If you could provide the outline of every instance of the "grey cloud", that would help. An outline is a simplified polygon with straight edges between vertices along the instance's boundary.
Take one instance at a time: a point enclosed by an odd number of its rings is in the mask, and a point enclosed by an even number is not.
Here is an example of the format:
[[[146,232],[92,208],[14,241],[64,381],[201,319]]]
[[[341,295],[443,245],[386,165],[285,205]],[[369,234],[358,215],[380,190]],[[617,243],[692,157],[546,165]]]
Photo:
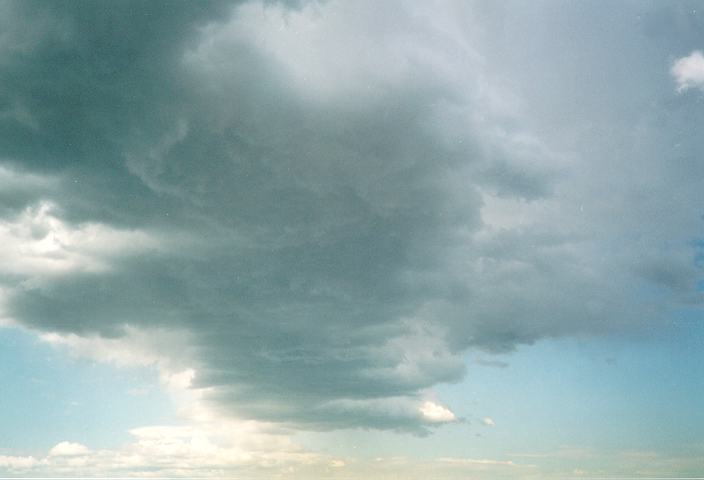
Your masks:
[[[425,392],[438,383],[459,381],[464,374],[463,352],[470,348],[503,352],[548,336],[603,333],[659,321],[633,285],[636,280],[669,282],[671,267],[639,269],[640,253],[658,251],[667,227],[650,228],[625,161],[606,171],[615,187],[601,193],[599,153],[588,149],[561,157],[568,133],[552,130],[494,103],[489,78],[500,70],[469,27],[477,14],[458,4],[434,13],[437,23],[423,21],[426,7],[407,2],[304,3],[293,9],[278,3],[235,6],[218,3],[17,3],[6,3],[14,21],[7,23],[16,46],[0,61],[3,103],[12,114],[0,116],[1,153],[10,176],[43,175],[55,183],[28,195],[24,186],[7,199],[16,211],[45,197],[57,203],[68,226],[96,222],[123,229],[153,231],[173,242],[126,257],[103,272],[78,272],[2,285],[12,294],[4,308],[19,321],[38,330],[121,336],[126,326],[186,328],[191,334],[196,387],[211,387],[208,400],[224,413],[311,428],[370,427],[426,431],[429,424],[415,408]],[[526,223],[493,228],[486,214],[487,195],[514,201],[526,209]],[[657,187],[654,204],[667,198],[672,183],[657,184],[661,161],[650,155],[643,162],[643,183]],[[690,237],[689,214],[665,222],[681,238]],[[603,210],[622,210],[630,225],[614,221]],[[547,137],[533,136],[515,127],[524,121]],[[630,253],[624,245],[635,230],[642,235]],[[680,200],[691,200],[697,184],[691,179]],[[620,147],[626,159],[639,154]],[[489,20],[504,13],[482,13]]]
[[[498,368],[507,368],[510,364],[506,362],[498,360],[495,360],[480,358],[475,360],[475,363],[481,366],[487,367]]]
[[[58,193],[60,186],[57,180],[48,176],[35,174],[15,169],[0,167],[0,213],[5,217],[15,215],[24,208],[43,197],[48,198],[52,195]]]

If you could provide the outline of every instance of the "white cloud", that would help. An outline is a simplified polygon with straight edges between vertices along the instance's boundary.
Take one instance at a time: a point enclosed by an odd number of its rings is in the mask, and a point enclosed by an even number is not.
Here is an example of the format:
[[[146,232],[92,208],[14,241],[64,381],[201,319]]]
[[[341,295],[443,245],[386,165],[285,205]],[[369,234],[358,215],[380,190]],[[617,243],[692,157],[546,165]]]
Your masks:
[[[692,88],[704,89],[704,56],[701,51],[696,50],[689,55],[678,59],[673,65],[671,69],[671,73],[674,77],[677,83],[677,91],[682,92]]]
[[[172,385],[177,387],[188,386],[195,373],[188,365],[190,359],[187,347],[188,333],[175,328],[140,328],[129,325],[122,327],[120,337],[108,338],[95,335],[83,336],[72,333],[47,332],[39,334],[40,340],[56,347],[65,347],[72,356],[112,364],[119,367],[134,366],[150,367],[154,366],[159,369],[162,382],[166,385]]]
[[[484,417],[482,420],[483,425],[492,427],[496,425],[493,419],[489,417]]]
[[[508,460],[484,459],[458,458],[447,457],[443,458],[439,458],[438,461],[444,463],[467,466],[500,466],[517,467],[518,465],[512,461]],[[523,466],[527,465],[520,465]]]
[[[50,457],[82,456],[90,453],[90,450],[85,446],[81,444],[65,441],[63,441],[51,448],[49,452]]]
[[[104,272],[110,268],[112,259],[118,256],[156,247],[158,243],[155,237],[145,232],[134,230],[120,230],[98,223],[87,223],[75,226],[65,222],[58,216],[56,206],[50,202],[42,201],[34,205],[27,207],[16,217],[0,219],[0,243],[3,247],[0,251],[0,273],[27,276],[31,278],[76,272]],[[0,170],[0,181],[9,178],[6,170]]]
[[[0,469],[7,469],[10,471],[24,470],[29,469],[35,467],[40,464],[40,461],[35,458],[31,456],[10,456],[0,455]]]
[[[218,477],[232,475],[241,469],[250,473],[254,471],[261,473],[261,478],[268,478],[298,465],[319,465],[323,468],[330,466],[339,468],[344,466],[344,461],[309,452],[293,442],[286,433],[267,424],[251,421],[223,421],[186,426],[156,426],[137,428],[130,431],[134,438],[133,442],[117,449],[93,450],[79,443],[62,442],[53,447],[44,458],[13,456],[0,456],[0,472],[31,472],[36,475],[105,476],[128,473],[140,476],[191,476],[193,471],[198,471],[197,477],[209,476]]]
[[[518,463],[508,460],[489,458],[472,458],[444,457],[425,460],[413,459],[398,457],[376,457],[373,463],[350,460],[347,464],[347,478],[402,478],[415,479],[428,478],[448,480],[465,480],[469,478],[478,480],[517,479],[553,478],[544,470],[537,470],[537,465]],[[331,478],[327,476],[310,478]]]
[[[431,401],[425,401],[419,409],[423,417],[429,421],[441,423],[452,422],[456,420],[455,414],[447,408]]]
[[[470,472],[489,475],[509,469],[518,473],[522,468],[533,469],[533,465],[518,464],[508,460],[461,458],[441,458],[424,461],[411,460],[403,457],[381,457],[370,463],[354,457],[341,458],[323,454],[311,453],[295,443],[284,433],[270,425],[257,422],[225,422],[217,424],[194,426],[156,426],[133,429],[130,433],[135,437],[133,442],[118,449],[92,451],[81,445],[64,442],[58,445],[44,458],[0,456],[0,475],[5,472],[29,474],[39,476],[116,476],[193,478],[221,478],[225,477],[258,479],[281,478],[304,478],[317,479],[328,478],[336,471],[345,470],[349,478],[379,478],[390,473],[394,477],[415,478],[421,472],[425,478],[460,479]],[[61,455],[52,453],[61,446]]]

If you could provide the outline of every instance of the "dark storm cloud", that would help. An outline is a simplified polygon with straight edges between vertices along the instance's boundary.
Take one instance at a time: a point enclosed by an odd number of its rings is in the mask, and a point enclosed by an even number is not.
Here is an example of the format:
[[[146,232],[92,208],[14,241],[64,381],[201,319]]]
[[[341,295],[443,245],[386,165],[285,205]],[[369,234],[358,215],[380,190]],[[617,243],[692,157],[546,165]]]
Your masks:
[[[90,216],[120,221],[127,217],[133,222],[140,217],[144,221],[153,221],[150,210],[160,207],[159,200],[124,169],[124,155],[122,143],[131,131],[137,130],[144,135],[153,135],[149,128],[159,129],[165,110],[178,108],[179,85],[174,72],[184,45],[195,33],[198,25],[225,13],[225,6],[220,2],[172,4],[168,2],[40,2],[3,2],[3,44],[0,101],[10,111],[22,112],[24,115],[5,115],[0,122],[0,155],[8,161],[43,172],[60,172],[78,182],[65,198],[68,215],[80,220]]]
[[[454,27],[476,20],[459,4],[426,23],[424,7],[403,3],[229,5],[216,2],[4,2],[4,39],[1,60],[0,155],[16,194],[0,196],[9,223],[41,201],[52,201],[65,229],[97,224],[128,232],[145,232],[160,239],[160,245],[122,257],[107,269],[75,269],[56,277],[25,273],[32,281],[6,282],[8,315],[41,331],[121,336],[124,326],[181,328],[190,331],[197,387],[211,387],[209,399],[226,413],[316,428],[369,427],[420,430],[431,421],[417,412],[424,390],[464,376],[463,353],[468,347],[500,352],[549,336],[604,332],[656,320],[631,283],[650,280],[685,293],[698,276],[683,260],[675,269],[653,240],[637,248],[648,253],[651,267],[638,268],[641,261],[607,250],[626,238],[607,218],[592,218],[593,174],[579,175],[584,164],[570,164],[539,139],[515,128],[516,119],[487,84],[486,61]],[[586,200],[587,214],[577,207]]]

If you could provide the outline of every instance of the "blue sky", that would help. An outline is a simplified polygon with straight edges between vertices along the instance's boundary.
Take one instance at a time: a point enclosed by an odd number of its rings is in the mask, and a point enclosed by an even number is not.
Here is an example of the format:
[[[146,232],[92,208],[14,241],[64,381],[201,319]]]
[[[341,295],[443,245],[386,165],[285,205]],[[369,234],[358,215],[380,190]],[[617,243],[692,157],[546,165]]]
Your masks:
[[[134,426],[172,422],[174,417],[174,406],[159,386],[157,372],[144,368],[117,368],[101,363],[82,361],[71,357],[66,350],[53,347],[37,339],[35,335],[15,329],[3,328],[0,332],[0,358],[2,366],[0,373],[4,387],[0,405],[2,413],[2,439],[3,451],[28,452],[34,455],[41,455],[60,442],[67,439],[99,448],[114,447],[130,440],[128,430]]]
[[[704,392],[703,243],[704,10],[699,2],[593,2],[355,1],[60,2],[0,1],[0,418],[0,476],[164,476],[190,478],[501,479],[697,477],[704,475],[704,418],[699,403]]]

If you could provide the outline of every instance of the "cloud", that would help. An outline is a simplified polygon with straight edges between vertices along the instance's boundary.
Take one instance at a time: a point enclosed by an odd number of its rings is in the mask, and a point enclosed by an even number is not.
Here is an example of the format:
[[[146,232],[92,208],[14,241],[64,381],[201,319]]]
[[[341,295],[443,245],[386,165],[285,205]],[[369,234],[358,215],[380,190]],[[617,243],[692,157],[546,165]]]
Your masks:
[[[486,417],[482,418],[482,424],[486,426],[493,427],[496,425],[493,419],[489,417]]]
[[[478,358],[473,362],[478,365],[486,367],[501,368],[505,368],[509,367],[509,363],[502,361],[498,360],[494,360],[482,358]]]
[[[49,454],[50,457],[64,457],[83,456],[89,454],[90,450],[85,446],[81,444],[64,441],[59,443],[50,449]]]
[[[39,339],[58,348],[63,348],[72,356],[112,364],[119,367],[139,366],[144,367],[157,367],[166,379],[175,376],[177,384],[187,384],[186,378],[189,377],[187,365],[193,361],[188,355],[188,333],[174,329],[163,329],[147,330],[128,325],[121,329],[119,337],[106,337],[98,335],[78,335],[74,333],[60,333],[56,332],[40,333]],[[181,353],[177,359],[175,352]]]
[[[526,466],[524,465],[518,465],[512,461],[497,460],[491,459],[482,459],[460,458],[453,458],[450,457],[446,458],[440,458],[439,461],[442,462],[455,465],[469,465],[486,466],[484,465],[493,466],[504,466],[511,467]]]
[[[110,268],[110,261],[122,255],[156,247],[158,241],[142,231],[121,231],[104,225],[90,223],[74,226],[68,225],[57,216],[54,205],[47,202],[41,202],[25,209],[19,215],[7,220],[0,220],[0,241],[4,247],[0,257],[1,262],[0,273],[7,275],[21,275],[38,279],[43,276],[81,272],[99,273]]]
[[[701,51],[695,50],[690,55],[677,59],[670,70],[677,83],[677,89],[680,93],[693,88],[704,88],[704,57]]]
[[[703,457],[701,448],[695,448],[687,454],[673,454],[662,451],[642,450],[617,450],[609,449],[602,451],[590,448],[571,446],[563,446],[554,451],[539,453],[512,454],[508,456],[536,462],[542,471],[540,477],[547,477],[564,478],[565,476],[593,474],[599,471],[599,475],[622,476],[642,475],[646,474],[659,477],[676,474],[683,477],[696,476]],[[549,471],[550,464],[563,466],[560,470]]]
[[[431,401],[426,401],[419,409],[422,415],[431,422],[443,423],[456,421],[456,417],[454,413],[448,409]]]
[[[16,456],[0,455],[0,468],[5,469],[11,472],[27,470],[32,468],[40,464],[40,461],[33,457],[29,456],[25,457],[21,456]]]
[[[133,441],[117,449],[89,450],[77,455],[47,455],[42,457],[0,456],[0,473],[12,476],[66,476],[208,478],[230,477],[259,479],[274,478],[299,478],[322,479],[338,474],[348,478],[383,478],[401,475],[405,478],[420,479],[429,477],[450,480],[470,477],[481,479],[505,479],[563,478],[574,474],[575,470],[625,476],[646,472],[659,476],[676,473],[687,478],[695,475],[702,459],[698,452],[691,456],[676,456],[650,451],[589,451],[587,455],[578,449],[563,449],[556,453],[510,456],[527,458],[532,463],[496,458],[444,457],[422,460],[399,457],[378,457],[372,461],[350,456],[342,457],[312,453],[295,444],[285,433],[269,425],[253,422],[230,422],[225,424],[190,426],[152,426],[132,429]],[[579,469],[564,463],[565,459],[578,461]]]
[[[193,427],[155,426],[134,429],[130,432],[134,438],[133,442],[113,450],[92,450],[78,443],[62,442],[53,447],[44,458],[12,456],[0,456],[0,472],[16,474],[82,476],[86,475],[97,476],[136,475],[141,476],[166,476],[192,478],[195,471],[199,477],[221,478],[228,475],[241,474],[258,478],[270,478],[299,465],[316,467],[322,470],[328,465],[333,464],[340,468],[341,459],[313,454],[292,443],[286,434],[277,432],[269,427],[251,422],[239,423],[227,423],[218,425],[201,425]]]
[[[466,478],[469,473],[482,478],[503,478],[506,474],[514,476],[506,478],[524,478],[520,475],[535,473],[535,466],[506,460],[461,458],[441,458],[422,461],[400,458],[377,458],[373,463],[353,457],[339,457],[309,452],[292,442],[286,434],[267,425],[254,422],[227,423],[218,425],[180,426],[150,426],[130,430],[134,440],[118,449],[90,450],[81,445],[62,442],[43,457],[0,456],[0,473],[27,476],[54,475],[115,477],[119,476],[189,478],[220,478],[234,476],[238,478],[301,478],[320,479],[338,475],[354,478],[364,478],[401,473],[406,478],[425,478],[429,475],[444,479]],[[58,454],[53,453],[60,445],[67,452]]]
[[[331,2],[165,4],[8,2],[3,20],[11,25],[0,64],[1,93],[8,114],[0,117],[0,179],[16,193],[0,196],[0,236],[8,247],[0,281],[3,315],[80,355],[121,364],[156,365],[164,382],[196,392],[211,415],[269,422],[295,429],[382,428],[422,433],[455,417],[445,406],[423,403],[437,384],[459,381],[465,373],[465,351],[506,352],[542,338],[650,328],[662,321],[661,311],[698,300],[694,239],[700,227],[699,186],[686,161],[676,162],[650,143],[663,134],[656,121],[620,130],[618,143],[594,130],[602,118],[585,109],[557,129],[538,114],[553,106],[533,103],[527,117],[516,98],[530,97],[530,89],[512,91],[500,68],[528,74],[518,63],[498,66],[480,36],[484,19],[461,2],[436,6],[410,2]],[[654,287],[662,299],[654,309],[643,293]],[[538,80],[520,77],[522,86],[540,85]]]
[[[3,217],[10,216],[17,213],[17,211],[28,206],[31,202],[36,201],[38,197],[49,195],[56,192],[59,186],[56,178],[46,175],[34,173],[30,173],[0,165],[0,206]]]

